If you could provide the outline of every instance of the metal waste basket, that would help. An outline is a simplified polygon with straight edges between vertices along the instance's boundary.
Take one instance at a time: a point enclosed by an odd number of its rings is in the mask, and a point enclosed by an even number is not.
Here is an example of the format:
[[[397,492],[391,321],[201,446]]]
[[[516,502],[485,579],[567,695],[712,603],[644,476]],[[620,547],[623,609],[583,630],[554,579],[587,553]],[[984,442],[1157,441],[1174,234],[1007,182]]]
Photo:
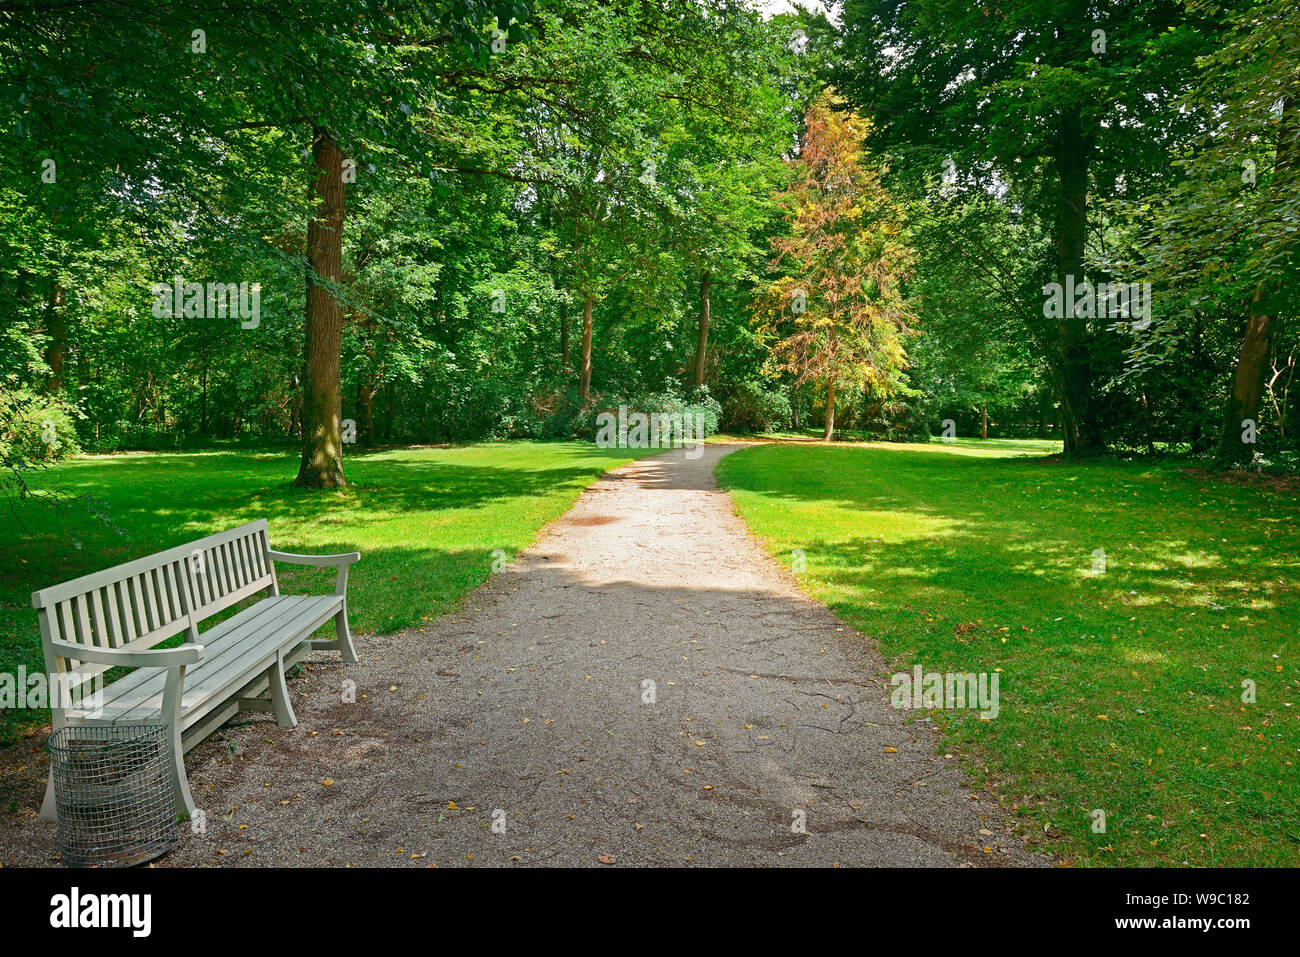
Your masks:
[[[120,867],[148,862],[176,846],[179,832],[171,771],[167,725],[152,723],[111,726],[71,725],[58,730],[49,740],[54,782],[59,844],[63,863],[75,867],[91,866]]]

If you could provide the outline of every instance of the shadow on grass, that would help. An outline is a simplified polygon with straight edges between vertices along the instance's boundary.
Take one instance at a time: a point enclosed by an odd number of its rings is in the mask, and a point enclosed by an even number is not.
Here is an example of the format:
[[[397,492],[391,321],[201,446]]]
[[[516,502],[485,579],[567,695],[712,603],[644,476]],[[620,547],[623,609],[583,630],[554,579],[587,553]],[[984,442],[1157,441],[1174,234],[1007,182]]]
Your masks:
[[[993,759],[994,773],[1024,788],[1049,789],[1081,803],[1064,811],[1082,816],[1124,792],[1126,814],[1197,815],[1206,834],[1216,816],[1234,817],[1238,792],[1280,829],[1300,827],[1294,759],[1300,747],[1300,717],[1290,705],[1300,691],[1287,660],[1300,610],[1300,504],[1290,495],[1208,485],[1182,473],[1139,463],[1062,463],[1057,460],[985,459],[902,449],[766,446],[723,459],[717,472],[751,526],[789,564],[793,548],[805,551],[805,588],[880,642],[888,658],[941,670],[1003,672],[1007,719],[982,727],[968,723],[953,733],[960,740],[977,742]],[[1096,783],[1109,775],[1130,777],[1134,784],[1096,795]],[[1170,809],[1169,797],[1180,792],[1198,795],[1191,807]],[[1243,703],[1243,681],[1255,690],[1258,702]]]
[[[360,551],[364,557],[350,575],[350,613],[355,629],[387,631],[440,612],[488,577],[496,547],[508,555],[528,541],[544,521],[563,511],[565,491],[577,492],[615,462],[612,456],[581,444],[518,443],[433,450],[389,450],[348,456],[346,468],[353,485],[340,490],[306,492],[291,485],[298,461],[295,455],[222,452],[109,456],[76,460],[43,476],[71,493],[91,493],[103,498],[110,526],[83,507],[56,511],[24,502],[24,521],[0,524],[0,672],[42,668],[39,632],[29,596],[37,589],[144,556],[244,522],[267,518],[272,548],[313,553]],[[334,573],[282,565],[277,568],[286,593],[310,582],[310,591],[330,591]],[[509,464],[479,461],[494,457]]]

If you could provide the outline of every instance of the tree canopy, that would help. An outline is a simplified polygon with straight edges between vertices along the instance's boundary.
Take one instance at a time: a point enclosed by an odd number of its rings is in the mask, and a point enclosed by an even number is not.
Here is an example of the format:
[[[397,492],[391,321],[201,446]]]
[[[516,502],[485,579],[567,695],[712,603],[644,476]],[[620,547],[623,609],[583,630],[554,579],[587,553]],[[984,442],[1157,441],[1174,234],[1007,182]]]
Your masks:
[[[21,0],[0,7],[0,311],[0,446],[14,469],[74,451],[244,443],[301,445],[299,484],[313,489],[346,483],[346,447],[496,437],[590,437],[599,410],[658,402],[703,409],[733,431],[819,427],[890,439],[925,437],[949,423],[966,434],[1059,436],[1068,454],[1189,452],[1225,467],[1295,464],[1300,424],[1289,396],[1295,365],[1298,14],[1282,0],[1027,0],[1003,6],[942,0],[847,0],[835,20],[805,12],[768,16],[739,0],[440,0],[263,0],[49,5]],[[1134,289],[1142,315],[1111,308]],[[1067,308],[1054,309],[1052,288],[1073,292]]]

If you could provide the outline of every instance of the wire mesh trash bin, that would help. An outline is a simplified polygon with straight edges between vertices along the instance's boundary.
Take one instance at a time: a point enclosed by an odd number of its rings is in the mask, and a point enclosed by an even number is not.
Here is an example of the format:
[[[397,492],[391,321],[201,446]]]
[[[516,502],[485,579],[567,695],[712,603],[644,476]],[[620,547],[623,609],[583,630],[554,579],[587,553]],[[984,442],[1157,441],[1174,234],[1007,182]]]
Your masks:
[[[53,771],[59,843],[63,863],[75,867],[93,866],[120,867],[148,862],[174,848],[178,840],[178,826],[166,724],[149,724],[110,726],[74,725],[59,729],[49,740]]]

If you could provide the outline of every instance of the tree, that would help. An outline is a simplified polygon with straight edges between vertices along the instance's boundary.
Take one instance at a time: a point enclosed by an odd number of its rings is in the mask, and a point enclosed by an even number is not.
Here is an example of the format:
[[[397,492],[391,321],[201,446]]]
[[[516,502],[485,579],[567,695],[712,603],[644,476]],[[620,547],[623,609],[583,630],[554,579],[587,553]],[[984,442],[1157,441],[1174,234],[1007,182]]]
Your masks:
[[[1246,422],[1257,422],[1269,383],[1270,360],[1277,335],[1278,312],[1295,308],[1294,280],[1297,268],[1296,220],[1300,210],[1297,186],[1300,181],[1300,7],[1277,0],[1250,3],[1231,19],[1232,38],[1218,53],[1206,58],[1206,79],[1227,103],[1223,136],[1208,152],[1207,161],[1224,160],[1228,169],[1251,162],[1245,152],[1272,152],[1271,176],[1248,204],[1256,215],[1252,220],[1239,219],[1242,202],[1231,216],[1246,230],[1245,243],[1250,253],[1242,270],[1254,287],[1249,296],[1242,342],[1223,411],[1216,462],[1221,469],[1246,463],[1252,454],[1242,437]],[[1198,203],[1190,203],[1191,210],[1204,208]]]
[[[885,394],[897,388],[905,360],[902,337],[909,332],[910,309],[901,290],[913,257],[903,240],[901,215],[881,185],[879,173],[864,164],[864,143],[871,126],[852,111],[844,110],[838,97],[828,90],[809,108],[798,158],[792,161],[794,180],[778,199],[790,217],[790,235],[773,238],[774,267],[785,271],[757,294],[754,307],[768,332],[777,337],[773,350],[782,368],[795,374],[797,383],[811,382],[825,389],[825,442],[833,438],[837,392],[870,386]]]
[[[1143,0],[1098,4],[1083,0],[1027,0],[1011,5],[971,4],[961,0],[849,0],[844,7],[845,55],[838,82],[852,103],[879,123],[882,149],[899,151],[901,166],[935,173],[946,160],[976,187],[995,194],[1008,183],[1018,186],[1027,212],[1042,219],[1052,239],[1050,259],[1043,264],[1044,280],[1083,282],[1089,269],[1087,252],[1093,237],[1092,196],[1142,188],[1169,171],[1169,146],[1195,131],[1201,116],[1179,112],[1177,97],[1189,83],[1195,56],[1213,46],[1214,25],[1188,13],[1179,0]],[[1095,348],[1102,327],[1070,309],[1053,325],[1047,355],[1059,400],[1066,452],[1084,454],[1102,451],[1105,445],[1096,393]]]
[[[1035,260],[1046,243],[1033,223],[1018,222],[1007,202],[982,194],[969,195],[959,189],[943,186],[907,207],[909,241],[917,255],[917,268],[908,288],[924,332],[910,351],[909,384],[922,395],[918,402],[931,425],[949,418],[959,422],[966,410],[979,414],[981,436],[987,437],[988,414],[1008,413],[1023,405],[1042,383],[1025,330],[1042,330],[1034,315],[1042,316]]]

